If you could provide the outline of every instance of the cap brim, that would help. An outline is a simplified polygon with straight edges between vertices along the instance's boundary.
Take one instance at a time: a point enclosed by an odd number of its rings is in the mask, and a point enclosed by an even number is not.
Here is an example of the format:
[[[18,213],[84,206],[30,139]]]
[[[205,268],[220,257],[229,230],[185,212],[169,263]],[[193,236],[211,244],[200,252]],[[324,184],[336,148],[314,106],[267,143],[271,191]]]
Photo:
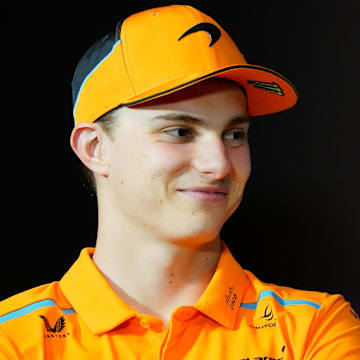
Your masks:
[[[152,95],[137,99],[133,101],[121,104],[124,106],[131,106],[155,99],[177,91],[213,77],[228,79],[236,82],[240,84],[246,92],[247,100],[247,111],[249,116],[259,116],[283,111],[292,107],[296,104],[298,97],[298,92],[292,83],[282,75],[268,68],[249,64],[244,65],[236,65],[225,68],[199,76],[194,76],[193,80],[187,81],[178,85],[161,91],[158,87]]]
[[[298,99],[298,92],[292,83],[286,78],[272,70],[264,67],[253,65],[242,65],[235,69],[228,70],[215,76],[218,77],[229,79],[239,83],[244,89],[247,95],[248,107],[247,111],[249,116],[259,116],[279,112],[290,108],[294,106]]]

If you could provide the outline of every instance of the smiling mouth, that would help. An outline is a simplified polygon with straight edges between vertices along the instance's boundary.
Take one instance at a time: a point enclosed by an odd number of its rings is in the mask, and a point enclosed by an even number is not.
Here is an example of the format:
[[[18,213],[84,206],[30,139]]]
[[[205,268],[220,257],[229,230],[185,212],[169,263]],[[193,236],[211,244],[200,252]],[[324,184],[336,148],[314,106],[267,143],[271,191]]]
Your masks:
[[[190,190],[187,189],[183,190],[178,190],[183,194],[196,199],[207,201],[223,201],[226,197],[227,193],[222,192],[198,190],[188,189]]]
[[[209,193],[215,193],[222,194],[226,195],[228,192],[228,188],[224,186],[197,186],[195,187],[180,189],[177,190],[184,191],[202,192]]]

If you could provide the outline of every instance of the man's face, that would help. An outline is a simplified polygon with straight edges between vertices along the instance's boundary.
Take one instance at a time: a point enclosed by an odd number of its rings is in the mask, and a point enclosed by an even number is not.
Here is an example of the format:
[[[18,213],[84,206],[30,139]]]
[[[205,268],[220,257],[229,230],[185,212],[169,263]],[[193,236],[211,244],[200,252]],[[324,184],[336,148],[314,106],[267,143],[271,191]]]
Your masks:
[[[230,81],[219,79],[210,79],[159,99],[130,108],[120,109],[118,123],[114,130],[113,139],[106,140],[106,145],[110,170],[109,176],[98,181],[98,189],[99,205],[122,222],[133,225],[136,229],[149,231],[157,238],[172,242],[180,242],[190,244],[200,244],[208,242],[217,237],[223,225],[240,204],[245,186],[251,171],[250,155],[247,137],[249,125],[246,109],[246,98],[240,87]]]

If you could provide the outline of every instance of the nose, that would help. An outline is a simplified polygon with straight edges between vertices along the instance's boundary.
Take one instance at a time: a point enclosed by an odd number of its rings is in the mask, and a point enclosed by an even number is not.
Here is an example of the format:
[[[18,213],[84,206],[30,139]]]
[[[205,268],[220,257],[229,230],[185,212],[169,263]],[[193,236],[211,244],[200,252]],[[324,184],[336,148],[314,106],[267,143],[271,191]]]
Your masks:
[[[192,162],[193,167],[198,171],[204,174],[208,174],[215,180],[221,179],[228,175],[231,169],[231,162],[228,155],[226,147],[222,139],[214,135],[198,143],[196,149]]]

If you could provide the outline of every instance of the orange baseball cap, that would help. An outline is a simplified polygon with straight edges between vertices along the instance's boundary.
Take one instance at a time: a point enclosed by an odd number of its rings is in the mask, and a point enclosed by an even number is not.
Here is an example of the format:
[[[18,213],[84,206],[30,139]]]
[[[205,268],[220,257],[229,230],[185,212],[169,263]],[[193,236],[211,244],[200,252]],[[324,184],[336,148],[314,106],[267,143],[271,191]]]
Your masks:
[[[77,66],[72,83],[75,124],[82,122],[91,123],[106,113],[119,106],[130,106],[145,102],[171,93],[212,77],[229,79],[241,85],[247,94],[247,111],[249,116],[258,116],[282,111],[294,106],[298,98],[296,89],[285,77],[274,71],[261,66],[248,64],[236,45],[220,25],[209,16],[191,6],[183,5],[172,5],[146,10],[132,15],[118,23],[114,32],[97,41],[83,56]]]

